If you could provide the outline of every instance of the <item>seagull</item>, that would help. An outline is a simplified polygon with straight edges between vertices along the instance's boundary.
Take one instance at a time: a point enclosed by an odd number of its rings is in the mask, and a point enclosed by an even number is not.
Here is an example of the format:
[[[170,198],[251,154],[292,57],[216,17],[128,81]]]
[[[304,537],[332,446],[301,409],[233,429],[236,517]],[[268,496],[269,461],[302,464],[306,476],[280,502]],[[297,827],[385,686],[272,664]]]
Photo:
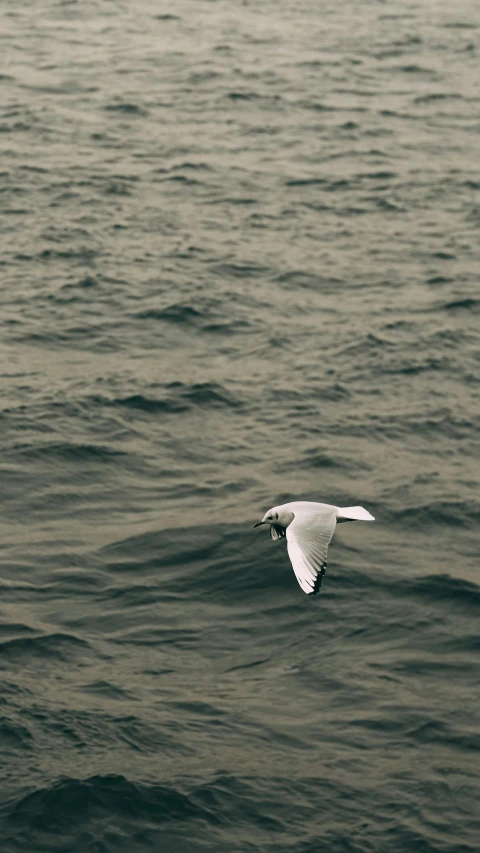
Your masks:
[[[271,508],[254,527],[269,523],[271,539],[276,540],[286,537],[288,553],[298,582],[302,590],[309,595],[314,595],[319,592],[327,563],[327,550],[337,523],[356,521],[375,521],[374,517],[365,509],[360,506],[341,508],[333,505],[308,501],[295,501]]]

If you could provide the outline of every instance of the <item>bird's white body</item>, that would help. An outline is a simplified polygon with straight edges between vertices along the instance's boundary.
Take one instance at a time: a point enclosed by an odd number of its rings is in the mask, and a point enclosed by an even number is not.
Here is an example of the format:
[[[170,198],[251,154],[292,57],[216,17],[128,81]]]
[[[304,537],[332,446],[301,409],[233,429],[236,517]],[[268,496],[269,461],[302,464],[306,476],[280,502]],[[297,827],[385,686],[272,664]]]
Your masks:
[[[278,539],[286,536],[288,553],[299,585],[306,594],[316,594],[319,590],[326,566],[327,550],[337,523],[356,520],[373,521],[374,517],[362,507],[358,506],[342,508],[333,505],[308,501],[296,501],[274,507],[266,513],[260,524],[270,524],[271,539]]]

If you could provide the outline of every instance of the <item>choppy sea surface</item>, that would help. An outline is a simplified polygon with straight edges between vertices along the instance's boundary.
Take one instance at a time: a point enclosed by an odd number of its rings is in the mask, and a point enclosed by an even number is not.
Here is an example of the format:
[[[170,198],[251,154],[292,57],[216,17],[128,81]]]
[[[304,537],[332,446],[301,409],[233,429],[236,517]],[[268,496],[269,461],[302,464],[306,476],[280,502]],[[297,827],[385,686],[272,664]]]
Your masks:
[[[287,0],[91,1],[5,0],[0,13],[1,74],[0,443],[0,849],[5,853],[470,853],[479,850],[479,445],[480,7],[474,2]],[[307,598],[298,587],[283,543],[252,527],[273,504],[299,498],[368,507],[377,523],[343,525],[336,531],[320,596]]]

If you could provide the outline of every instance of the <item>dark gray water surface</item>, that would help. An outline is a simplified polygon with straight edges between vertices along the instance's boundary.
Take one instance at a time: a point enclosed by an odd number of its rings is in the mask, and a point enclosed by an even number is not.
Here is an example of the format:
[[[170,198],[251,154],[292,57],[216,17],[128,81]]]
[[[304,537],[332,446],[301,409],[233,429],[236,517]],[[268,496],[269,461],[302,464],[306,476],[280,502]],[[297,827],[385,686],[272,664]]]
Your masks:
[[[0,763],[0,836],[2,853],[416,853],[468,853],[479,850],[478,723],[479,492],[477,423],[479,410],[480,6],[471,0],[429,2],[180,0],[7,2],[0,14],[1,293]],[[337,529],[320,597],[306,597],[297,585],[284,545],[251,526],[271,506],[293,497],[366,506],[378,520]]]

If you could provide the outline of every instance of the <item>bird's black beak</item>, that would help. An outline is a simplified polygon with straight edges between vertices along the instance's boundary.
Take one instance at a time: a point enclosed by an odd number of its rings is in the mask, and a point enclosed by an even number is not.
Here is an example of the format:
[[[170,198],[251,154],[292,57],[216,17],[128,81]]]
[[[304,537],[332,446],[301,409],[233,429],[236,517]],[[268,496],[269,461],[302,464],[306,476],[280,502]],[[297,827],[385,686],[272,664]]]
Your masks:
[[[266,522],[263,521],[259,522],[254,525],[253,524],[253,528],[255,528],[262,525],[263,524],[268,523]]]

